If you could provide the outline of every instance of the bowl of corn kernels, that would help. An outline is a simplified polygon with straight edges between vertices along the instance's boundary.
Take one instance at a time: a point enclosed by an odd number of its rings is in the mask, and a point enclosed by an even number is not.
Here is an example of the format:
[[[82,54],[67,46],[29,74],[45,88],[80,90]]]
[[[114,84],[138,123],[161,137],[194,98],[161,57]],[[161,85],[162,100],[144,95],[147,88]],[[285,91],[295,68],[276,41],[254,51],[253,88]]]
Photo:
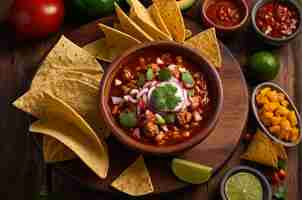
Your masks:
[[[301,120],[300,115],[294,103],[287,93],[279,86],[277,84],[270,82],[266,82],[257,86],[254,90],[252,96],[252,106],[254,114],[260,126],[263,130],[270,138],[276,142],[281,144],[287,147],[292,147],[297,145],[301,140]]]

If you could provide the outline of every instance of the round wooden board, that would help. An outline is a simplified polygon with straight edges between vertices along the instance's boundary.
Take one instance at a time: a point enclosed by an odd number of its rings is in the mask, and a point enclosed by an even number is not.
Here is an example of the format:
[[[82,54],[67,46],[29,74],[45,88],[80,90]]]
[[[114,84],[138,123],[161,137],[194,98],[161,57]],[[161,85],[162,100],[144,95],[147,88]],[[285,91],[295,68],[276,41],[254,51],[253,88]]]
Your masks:
[[[224,45],[220,43],[223,60],[223,66],[219,71],[222,79],[224,92],[224,104],[220,119],[215,129],[205,141],[186,152],[179,157],[213,167],[214,173],[218,170],[228,161],[238,144],[243,130],[247,121],[249,105],[247,86],[239,64],[228,49]],[[110,167],[108,177],[104,180],[102,180],[92,173],[84,164],[77,160],[55,164],[55,168],[61,172],[70,176],[82,184],[97,190],[113,192],[115,190],[110,187],[111,182],[120,175],[122,171],[128,167],[138,157],[137,153],[127,150],[112,137],[109,137],[108,143],[110,158]],[[154,193],[160,193],[173,191],[187,186],[187,184],[178,180],[172,173],[170,169],[170,164],[171,158],[147,157],[145,160],[150,173],[154,187]],[[97,29],[97,22],[93,22],[67,35],[72,41],[82,46],[103,36]],[[202,30],[199,24],[186,19],[186,26],[195,34]],[[106,24],[112,24],[113,18],[105,18],[100,21]]]

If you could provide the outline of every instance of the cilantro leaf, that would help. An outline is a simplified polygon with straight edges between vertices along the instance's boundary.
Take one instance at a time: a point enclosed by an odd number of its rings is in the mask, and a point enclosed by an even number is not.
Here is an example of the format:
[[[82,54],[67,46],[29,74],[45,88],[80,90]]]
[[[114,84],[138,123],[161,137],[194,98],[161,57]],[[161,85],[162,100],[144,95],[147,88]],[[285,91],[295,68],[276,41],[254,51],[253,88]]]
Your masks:
[[[285,160],[278,160],[278,169],[286,169],[287,168],[287,164]]]
[[[177,88],[171,84],[165,84],[165,85],[158,87],[153,91],[151,96],[151,100],[153,103],[156,110],[160,111],[169,110],[173,110],[178,104],[181,100],[180,97],[176,96],[177,90]]]
[[[279,186],[277,190],[274,194],[274,197],[279,200],[285,200],[287,199],[287,195],[288,191],[286,187],[284,186]]]
[[[148,81],[151,81],[152,80],[154,75],[153,72],[152,68],[148,68],[146,73],[146,77]]]
[[[119,117],[119,121],[122,126],[128,128],[132,128],[136,126],[137,124],[137,117],[135,112],[129,112],[125,111],[121,113],[120,113]]]
[[[140,73],[138,75],[138,79],[137,83],[139,87],[143,87],[145,83],[145,78],[144,74]]]
[[[181,77],[182,81],[188,84],[193,85],[194,84],[194,80],[190,72],[186,71],[185,73],[184,71],[181,75]]]
[[[171,74],[170,70],[168,69],[164,69],[166,68],[162,69],[159,71],[159,75],[158,76],[160,81],[166,81],[170,80],[172,75]]]

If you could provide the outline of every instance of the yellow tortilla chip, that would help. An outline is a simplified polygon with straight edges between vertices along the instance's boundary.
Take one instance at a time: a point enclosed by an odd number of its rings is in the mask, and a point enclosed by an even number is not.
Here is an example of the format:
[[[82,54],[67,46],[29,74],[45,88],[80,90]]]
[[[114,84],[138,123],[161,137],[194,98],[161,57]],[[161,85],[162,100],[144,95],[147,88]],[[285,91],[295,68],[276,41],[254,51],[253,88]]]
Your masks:
[[[98,26],[104,33],[105,34],[106,42],[107,46],[111,48],[113,47],[117,48],[117,46],[120,50],[122,52],[131,47],[141,43],[140,41],[133,37],[125,33],[113,28],[100,23],[99,22]]]
[[[105,37],[85,45],[86,46],[82,47],[98,59],[107,62],[111,62],[121,53],[119,49],[117,48],[111,48],[107,46]]]
[[[43,136],[43,153],[44,161],[47,163],[51,163],[65,161],[75,159],[77,158],[76,154],[63,144],[57,140],[51,137],[47,136]]]
[[[169,31],[165,23],[160,14],[158,7],[154,4],[152,5],[148,8],[148,10],[149,12],[157,26],[172,39],[171,33]]]
[[[59,66],[66,69],[70,68],[82,70],[80,69],[92,69],[98,71],[99,73],[103,72],[103,69],[93,56],[92,56],[86,51],[69,40],[64,36],[61,36],[61,38],[47,56],[43,62],[39,70],[43,70],[51,66]]]
[[[16,107],[38,118],[43,117],[45,106],[44,102],[45,96],[43,90],[57,97],[65,102],[78,112],[88,123],[96,132],[101,134],[102,137],[107,137],[110,133],[102,119],[99,114],[98,106],[99,102],[99,88],[79,80],[71,79],[64,79],[60,80],[47,82],[49,83],[42,86],[44,87],[30,90],[22,96],[16,100],[13,104]]]
[[[156,40],[171,40],[171,38],[165,33],[158,28],[155,23],[147,9],[138,1],[140,0],[129,0],[129,1],[131,4],[130,14],[130,18],[137,24],[141,27],[142,27],[145,32],[149,35]]]
[[[149,35],[140,27],[129,17],[124,12],[118,5],[117,3],[114,3],[115,7],[115,11],[119,20],[122,30],[126,33],[138,39],[139,41],[146,42],[154,41],[154,39]]]
[[[283,160],[287,160],[288,158],[287,153],[283,145],[282,145],[278,143],[272,142],[273,144],[274,149],[276,154],[279,159]]]
[[[70,70],[66,70],[62,68],[64,67],[53,67],[53,66],[49,68],[45,68],[45,69],[38,72],[33,80],[31,85],[31,89],[36,89],[40,87],[44,87],[42,86],[49,83],[46,82],[64,79],[73,79],[82,81],[87,83],[96,87],[99,87],[102,74],[99,73],[95,74],[91,74],[78,71]]]
[[[185,39],[185,26],[183,17],[180,9],[178,5],[176,0],[153,0],[154,4],[158,7],[159,12],[163,20],[172,36],[175,41],[179,42],[183,42]]]
[[[277,168],[278,164],[278,157],[276,153],[271,140],[265,135],[262,132],[258,130],[254,136],[253,139],[249,145],[247,151],[240,157],[243,159],[259,163],[260,164]]]
[[[101,178],[106,178],[109,166],[109,161],[107,149],[104,142],[100,140],[100,139],[93,130],[79,114],[75,110],[63,101],[45,92],[45,104],[47,108],[43,118],[34,123],[30,127],[30,131],[36,133],[40,133],[52,137],[56,139],[69,148],[97,175]]]
[[[185,41],[185,43],[193,48],[197,49],[203,57],[209,61],[214,66],[218,68],[222,67],[222,61],[220,49],[216,34],[215,28],[210,28],[200,33]]]
[[[148,194],[153,192],[154,190],[150,176],[148,170],[145,165],[144,160],[142,156],[138,156],[140,157],[124,171],[122,173],[118,178],[114,180],[111,186],[120,191],[130,195],[133,196],[140,196]]]

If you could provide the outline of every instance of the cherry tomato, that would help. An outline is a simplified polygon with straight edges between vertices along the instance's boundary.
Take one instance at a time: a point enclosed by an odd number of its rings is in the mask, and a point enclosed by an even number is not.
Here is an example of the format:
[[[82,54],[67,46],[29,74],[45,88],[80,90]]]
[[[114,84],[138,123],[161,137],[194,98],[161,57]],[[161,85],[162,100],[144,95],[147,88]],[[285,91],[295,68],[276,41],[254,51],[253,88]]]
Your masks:
[[[9,21],[16,33],[16,37],[19,39],[24,39],[29,38],[31,39],[44,37],[50,34],[58,31],[63,20],[64,16],[64,7],[63,0],[15,0],[10,12]]]
[[[251,141],[252,137],[253,136],[249,133],[245,133],[247,134],[244,134],[244,138],[243,139],[247,142]]]
[[[286,176],[287,175],[285,170],[281,169],[278,171],[278,176],[280,180],[284,180]]]
[[[280,179],[277,172],[273,173],[273,175],[271,177],[271,179],[272,185],[276,185],[280,183]]]

